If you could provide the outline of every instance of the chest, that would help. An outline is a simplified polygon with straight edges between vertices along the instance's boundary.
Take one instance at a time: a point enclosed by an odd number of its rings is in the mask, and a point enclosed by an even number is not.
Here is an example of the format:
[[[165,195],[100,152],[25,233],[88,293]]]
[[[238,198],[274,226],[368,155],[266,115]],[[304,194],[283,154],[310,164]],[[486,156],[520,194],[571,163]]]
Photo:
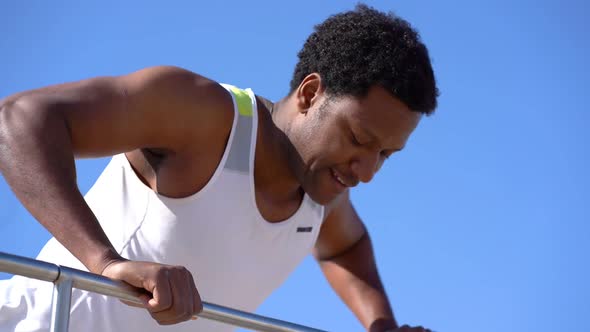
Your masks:
[[[234,297],[224,298],[225,294],[242,294],[242,298],[263,299],[282,282],[311,251],[317,238],[321,224],[322,212],[305,197],[300,208],[286,220],[275,224],[266,222],[255,205],[248,175],[226,171],[215,175],[211,182],[196,195],[182,199],[156,198],[150,200],[144,220],[127,247],[127,254],[137,259],[158,261],[186,266],[195,275],[199,289],[204,298],[230,304]]]
[[[215,151],[197,152],[192,153],[188,156],[171,155],[163,151],[155,149],[142,149],[130,152],[126,154],[130,164],[136,175],[144,184],[162,196],[173,198],[182,198],[191,196],[202,190],[212,179],[223,156]],[[302,195],[297,195],[289,199],[278,200],[261,188],[254,187],[254,194],[256,206],[265,221],[273,223],[285,220],[295,213],[302,203]]]

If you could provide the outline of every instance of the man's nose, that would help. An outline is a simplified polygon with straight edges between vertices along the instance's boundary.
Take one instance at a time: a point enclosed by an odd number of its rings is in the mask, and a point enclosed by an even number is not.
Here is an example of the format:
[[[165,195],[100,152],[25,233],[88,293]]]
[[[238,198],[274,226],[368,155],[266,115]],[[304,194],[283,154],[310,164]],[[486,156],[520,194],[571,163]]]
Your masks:
[[[359,181],[366,183],[370,182],[377,171],[379,167],[380,158],[379,153],[367,152],[360,156],[351,163],[351,168],[353,173]]]

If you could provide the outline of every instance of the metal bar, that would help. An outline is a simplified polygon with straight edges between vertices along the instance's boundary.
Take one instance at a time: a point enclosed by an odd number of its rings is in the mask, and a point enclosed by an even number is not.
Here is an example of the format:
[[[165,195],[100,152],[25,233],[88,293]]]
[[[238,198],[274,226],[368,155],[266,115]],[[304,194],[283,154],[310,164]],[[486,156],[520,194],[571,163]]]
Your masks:
[[[4,253],[0,251],[0,271],[45,281],[54,282],[56,281],[59,275],[59,268],[57,265],[50,263],[25,257]]]
[[[270,332],[327,332],[325,331],[316,329],[276,319],[268,317],[253,314],[214,304],[208,303],[208,309],[204,311],[198,316],[204,318],[224,322],[232,325],[257,331]]]
[[[76,288],[101,294],[140,304],[143,303],[137,298],[142,291],[125,283],[87,272],[67,267],[63,267],[49,263],[25,257],[0,252],[0,272],[4,272],[56,283],[60,274],[68,276]],[[203,302],[203,311],[196,316],[241,327],[263,332],[327,332],[321,330],[250,313],[214,304]]]
[[[51,325],[50,332],[68,332],[70,314],[73,280],[68,276],[61,274],[58,280],[54,284],[54,288],[52,306]]]

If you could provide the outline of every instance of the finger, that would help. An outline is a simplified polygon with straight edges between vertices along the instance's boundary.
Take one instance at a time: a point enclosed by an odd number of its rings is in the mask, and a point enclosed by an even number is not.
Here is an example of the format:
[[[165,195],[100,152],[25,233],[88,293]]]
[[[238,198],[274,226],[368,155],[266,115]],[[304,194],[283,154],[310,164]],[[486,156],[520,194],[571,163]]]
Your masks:
[[[189,283],[189,272],[183,267],[174,267],[170,272],[169,284],[170,286],[172,301],[172,305],[167,310],[159,312],[154,315],[159,324],[166,325],[175,324],[189,319],[192,317],[193,309],[193,302],[191,290]]]
[[[189,283],[192,295],[193,305],[193,310],[192,315],[193,313],[193,319],[197,319],[196,315],[202,312],[203,308],[202,300],[199,293],[194,280],[192,273],[189,272]]]
[[[142,304],[136,303],[138,302],[133,302],[125,300],[119,300],[126,305],[133,307],[141,308],[145,308],[146,307],[145,302]]]
[[[161,272],[158,272],[155,282],[155,286],[150,290],[153,296],[148,302],[148,310],[153,313],[163,312],[169,309],[172,305],[172,295],[170,287],[169,276],[168,270],[161,270]]]
[[[173,297],[173,301],[174,303],[171,312],[173,318],[178,322],[187,320],[191,318],[194,311],[193,302],[192,289],[190,285],[190,273],[185,267],[178,267],[172,272],[173,276],[171,279],[171,286]]]
[[[152,294],[150,293],[145,292],[138,295],[138,299],[142,302],[142,307],[147,308],[149,305],[149,301],[152,297]]]
[[[148,306],[148,302],[151,298],[151,293],[146,293],[148,292],[144,291],[137,296],[137,298],[142,303],[133,302],[125,300],[119,300],[123,303],[129,306],[141,308],[147,308]]]
[[[158,324],[163,326],[168,325],[174,325],[181,322],[181,321],[178,320],[165,315],[166,314],[159,312],[161,313],[153,314],[152,316],[158,323]]]

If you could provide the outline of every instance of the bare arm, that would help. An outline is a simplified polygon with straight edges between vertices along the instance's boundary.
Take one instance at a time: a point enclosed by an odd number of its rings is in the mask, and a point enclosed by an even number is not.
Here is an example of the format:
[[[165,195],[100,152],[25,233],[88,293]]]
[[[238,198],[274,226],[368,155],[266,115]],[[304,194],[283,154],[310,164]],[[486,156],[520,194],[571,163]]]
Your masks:
[[[315,249],[314,254],[324,274],[334,290],[353,312],[362,324],[368,331],[377,332],[392,330],[398,327],[380,279],[378,273],[369,236],[362,222],[353,207],[347,193],[341,196],[331,210],[322,227]]]
[[[144,147],[162,148],[177,154],[187,153],[191,142],[219,136],[219,127],[231,126],[232,112],[231,100],[218,84],[196,74],[175,67],[156,67],[117,77],[102,77],[25,92],[4,99],[0,105],[0,171],[16,195],[33,216],[45,227],[92,272],[101,273],[113,261],[122,262],[77,188],[74,158],[111,155]],[[161,269],[152,265],[147,267],[134,265],[131,269],[120,266],[108,272],[133,283],[151,273],[152,285],[140,284],[150,292],[161,283]],[[163,316],[159,321],[165,324],[187,319],[193,312]],[[164,298],[162,303],[154,304],[154,310],[163,311],[174,307],[170,299]],[[197,310],[199,302],[189,303],[180,311]],[[178,275],[179,282],[193,283],[180,271]]]

